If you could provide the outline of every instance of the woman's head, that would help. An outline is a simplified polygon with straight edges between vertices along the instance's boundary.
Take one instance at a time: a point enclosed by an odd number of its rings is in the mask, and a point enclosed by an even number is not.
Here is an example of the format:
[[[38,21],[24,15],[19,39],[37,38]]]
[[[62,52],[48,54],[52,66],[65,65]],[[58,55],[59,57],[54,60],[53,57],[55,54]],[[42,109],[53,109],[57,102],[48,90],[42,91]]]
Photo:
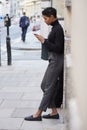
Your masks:
[[[42,13],[43,17],[46,24],[50,25],[53,21],[55,21],[56,18],[57,20],[57,12],[55,8],[49,7],[47,8],[42,11]]]

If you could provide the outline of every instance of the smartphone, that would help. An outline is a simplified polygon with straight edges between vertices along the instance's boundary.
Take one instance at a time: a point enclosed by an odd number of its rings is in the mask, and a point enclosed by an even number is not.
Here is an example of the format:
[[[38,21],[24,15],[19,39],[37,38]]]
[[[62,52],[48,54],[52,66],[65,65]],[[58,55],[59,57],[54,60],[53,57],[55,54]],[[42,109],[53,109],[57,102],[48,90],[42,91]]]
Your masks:
[[[37,34],[33,33],[35,34],[33,35],[39,35]]]

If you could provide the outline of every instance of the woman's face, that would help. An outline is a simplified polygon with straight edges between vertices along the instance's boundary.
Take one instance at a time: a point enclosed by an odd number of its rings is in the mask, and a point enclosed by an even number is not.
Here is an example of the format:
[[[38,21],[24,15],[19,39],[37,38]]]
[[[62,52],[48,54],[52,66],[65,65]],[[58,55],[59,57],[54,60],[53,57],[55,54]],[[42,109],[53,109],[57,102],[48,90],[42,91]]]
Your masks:
[[[43,18],[46,24],[49,25],[54,21],[54,18],[52,14],[50,17],[43,15]]]

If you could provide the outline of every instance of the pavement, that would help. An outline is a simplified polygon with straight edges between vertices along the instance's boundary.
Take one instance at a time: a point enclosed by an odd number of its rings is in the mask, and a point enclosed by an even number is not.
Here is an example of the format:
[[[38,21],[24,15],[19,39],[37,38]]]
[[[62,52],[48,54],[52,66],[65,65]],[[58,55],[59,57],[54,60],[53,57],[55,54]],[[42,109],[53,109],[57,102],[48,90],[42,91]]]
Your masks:
[[[0,68],[0,130],[64,130],[66,129],[66,125],[64,117],[65,113],[64,114],[64,108],[58,109],[59,115],[60,113],[60,118],[59,120],[51,119],[44,119],[40,122],[37,121],[33,122],[26,121],[25,122],[24,117],[32,114],[37,110],[42,96],[42,92],[40,87],[41,81],[43,77],[45,71],[48,64],[48,61],[45,61],[41,59],[41,46],[39,42],[33,35],[34,34],[29,32],[27,35],[26,41],[24,44],[21,40],[21,38],[16,39],[16,40],[11,42],[12,54],[12,65],[7,65],[7,61],[6,50],[5,46],[4,46],[2,54],[2,60]],[[50,111],[50,109],[47,109],[47,111],[42,113],[48,114]]]

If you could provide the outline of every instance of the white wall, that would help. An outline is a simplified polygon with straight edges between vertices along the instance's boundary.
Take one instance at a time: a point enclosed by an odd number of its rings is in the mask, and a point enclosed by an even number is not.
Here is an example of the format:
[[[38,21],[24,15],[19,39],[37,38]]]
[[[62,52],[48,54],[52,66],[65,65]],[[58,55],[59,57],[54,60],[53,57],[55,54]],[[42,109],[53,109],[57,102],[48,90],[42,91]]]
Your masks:
[[[50,27],[47,25],[46,24],[42,18],[41,21],[41,35],[45,37],[46,39],[48,35],[48,34],[50,30]],[[50,7],[51,5],[52,4],[48,1],[42,1],[41,4],[41,8],[42,10],[46,8],[46,7]]]
[[[72,39],[71,41],[72,45],[72,53],[73,69],[72,73],[73,85],[73,90],[75,94],[75,101],[74,105],[72,104],[71,106],[75,106],[70,108],[72,109],[72,114],[71,119],[75,119],[77,120],[78,124],[77,124],[72,120],[72,130],[87,130],[87,0],[72,0],[72,35],[71,33]],[[74,113],[76,108],[78,113]]]

